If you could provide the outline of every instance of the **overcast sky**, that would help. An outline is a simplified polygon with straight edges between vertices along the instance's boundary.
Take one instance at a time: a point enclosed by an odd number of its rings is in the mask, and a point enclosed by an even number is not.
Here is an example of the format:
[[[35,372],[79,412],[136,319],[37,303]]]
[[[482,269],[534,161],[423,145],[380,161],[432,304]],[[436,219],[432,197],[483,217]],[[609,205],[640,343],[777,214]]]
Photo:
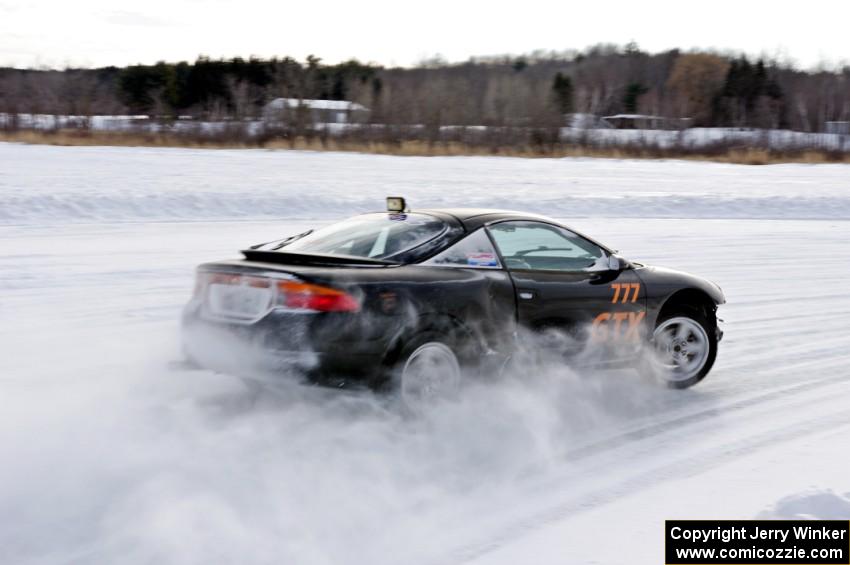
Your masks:
[[[301,59],[312,53],[331,63],[354,57],[362,61],[405,66],[438,54],[450,61],[467,60],[470,56],[579,48],[601,42],[626,43],[633,40],[649,52],[678,48],[707,47],[782,57],[804,67],[850,60],[850,0],[712,0],[708,2],[665,0],[516,1],[430,0],[425,2],[332,0],[315,1],[257,0],[0,0],[0,66],[96,66],[194,59],[199,53],[215,57],[288,55]]]

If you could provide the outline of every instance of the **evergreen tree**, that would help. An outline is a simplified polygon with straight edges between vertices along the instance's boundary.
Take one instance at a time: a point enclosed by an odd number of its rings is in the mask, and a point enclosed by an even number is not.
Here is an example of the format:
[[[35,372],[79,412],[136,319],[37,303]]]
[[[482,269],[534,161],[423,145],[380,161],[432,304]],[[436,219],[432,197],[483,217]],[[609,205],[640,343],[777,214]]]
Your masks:
[[[627,85],[623,98],[623,105],[625,112],[633,114],[637,112],[639,99],[642,95],[648,92],[648,88],[640,83],[634,82]]]
[[[552,83],[552,89],[555,101],[558,111],[562,114],[568,114],[573,112],[573,86],[572,81],[569,76],[563,74],[559,71],[555,76]]]
[[[731,62],[721,95],[716,104],[716,123],[739,126],[764,126],[782,121],[782,90],[770,75],[763,59],[751,64],[745,56]],[[769,108],[774,115],[772,120],[765,116],[764,108]],[[755,116],[757,107],[762,110],[756,121]]]

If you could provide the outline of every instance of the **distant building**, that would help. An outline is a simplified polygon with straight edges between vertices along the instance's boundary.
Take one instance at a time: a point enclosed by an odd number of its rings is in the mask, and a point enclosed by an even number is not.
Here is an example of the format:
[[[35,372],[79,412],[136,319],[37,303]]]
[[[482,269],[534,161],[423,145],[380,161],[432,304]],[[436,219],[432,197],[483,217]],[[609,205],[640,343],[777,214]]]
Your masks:
[[[325,100],[286,98],[275,98],[264,107],[264,118],[268,121],[288,121],[297,116],[299,112],[305,112],[312,123],[336,123],[340,124],[364,122],[368,118],[369,109],[355,102],[342,100]]]
[[[683,129],[689,127],[691,123],[691,118],[671,118],[660,116],[637,114],[615,114],[617,115],[606,116],[601,118],[602,121],[612,127],[619,129],[651,129],[672,130]]]
[[[825,121],[824,132],[826,133],[846,135],[850,134],[850,121]]]

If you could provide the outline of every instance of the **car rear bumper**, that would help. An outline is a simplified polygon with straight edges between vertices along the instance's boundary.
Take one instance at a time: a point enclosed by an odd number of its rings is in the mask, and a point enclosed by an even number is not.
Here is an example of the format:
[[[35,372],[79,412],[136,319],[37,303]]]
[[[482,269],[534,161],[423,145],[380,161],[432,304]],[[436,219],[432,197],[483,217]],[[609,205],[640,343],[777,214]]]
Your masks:
[[[353,341],[348,333],[340,329],[334,332],[334,320],[323,320],[312,314],[273,311],[256,321],[244,323],[206,317],[199,301],[192,301],[184,309],[182,319],[182,343],[184,354],[193,362],[203,367],[261,380],[285,378],[293,378],[299,381],[336,387],[375,386],[383,379],[382,363],[385,350],[381,343]]]

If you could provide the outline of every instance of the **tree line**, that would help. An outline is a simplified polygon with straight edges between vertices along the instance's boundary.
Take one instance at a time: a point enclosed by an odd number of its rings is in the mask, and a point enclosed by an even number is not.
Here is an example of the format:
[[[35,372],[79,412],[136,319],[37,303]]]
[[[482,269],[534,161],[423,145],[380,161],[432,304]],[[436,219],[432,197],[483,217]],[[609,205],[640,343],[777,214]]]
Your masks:
[[[608,115],[626,113],[689,119],[689,125],[711,127],[782,128],[811,132],[822,131],[827,121],[850,121],[850,66],[839,70],[801,70],[776,61],[707,52],[668,51],[651,54],[632,44],[624,46],[600,45],[582,51],[476,58],[460,63],[448,63],[439,59],[424,61],[410,68],[392,68],[352,61],[329,65],[313,55],[303,62],[290,58],[213,59],[200,56],[196,61],[106,68],[50,70],[0,68],[0,112],[81,116],[143,114],[162,121],[186,116],[206,120],[259,118],[267,102],[277,97],[357,101],[370,109],[368,122],[385,125],[530,127],[539,128],[564,125],[568,114]]]

